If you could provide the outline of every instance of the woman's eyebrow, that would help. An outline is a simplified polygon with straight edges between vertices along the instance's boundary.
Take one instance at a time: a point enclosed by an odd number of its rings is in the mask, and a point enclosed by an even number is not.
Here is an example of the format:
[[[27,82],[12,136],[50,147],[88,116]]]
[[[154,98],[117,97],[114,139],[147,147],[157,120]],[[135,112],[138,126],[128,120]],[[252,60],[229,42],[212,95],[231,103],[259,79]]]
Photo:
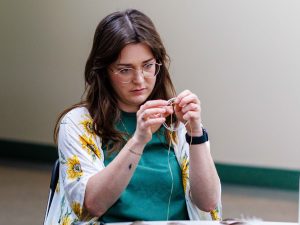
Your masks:
[[[142,62],[142,63],[146,63],[154,59],[153,57],[149,59]]]
[[[132,66],[132,64],[122,63],[118,63],[115,65],[120,66],[128,66],[126,67]],[[149,59],[143,61],[142,63],[146,63],[154,59],[153,57]]]

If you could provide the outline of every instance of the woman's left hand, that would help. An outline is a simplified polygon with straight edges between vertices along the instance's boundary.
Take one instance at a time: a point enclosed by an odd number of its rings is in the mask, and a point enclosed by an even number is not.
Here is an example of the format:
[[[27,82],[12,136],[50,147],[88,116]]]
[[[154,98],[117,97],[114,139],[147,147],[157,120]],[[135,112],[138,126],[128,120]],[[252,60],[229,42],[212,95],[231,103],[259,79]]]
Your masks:
[[[185,90],[179,94],[174,102],[175,106],[175,113],[177,117],[180,121],[184,123],[188,121],[186,128],[189,135],[198,136],[202,136],[201,111],[200,101],[196,94],[195,94],[188,90]]]

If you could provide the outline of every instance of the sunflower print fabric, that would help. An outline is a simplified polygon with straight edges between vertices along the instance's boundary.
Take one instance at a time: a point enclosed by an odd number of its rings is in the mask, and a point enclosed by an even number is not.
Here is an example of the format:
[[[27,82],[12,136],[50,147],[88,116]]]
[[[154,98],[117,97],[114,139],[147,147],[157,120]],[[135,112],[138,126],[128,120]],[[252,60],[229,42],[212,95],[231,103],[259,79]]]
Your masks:
[[[88,154],[92,156],[93,160],[96,160],[96,157],[100,158],[101,156],[100,152],[91,135],[90,137],[85,135],[79,135],[79,139],[81,143],[83,149],[85,149],[88,153]]]
[[[67,167],[68,165],[67,171],[68,179],[75,179],[79,180],[83,173],[81,167],[81,165],[79,159],[77,155],[72,156],[74,157],[68,158],[67,163]]]
[[[189,163],[186,157],[182,160],[181,164],[182,170],[182,179],[184,192],[186,192],[186,188],[189,178],[188,169],[189,171]]]
[[[81,123],[81,124],[83,127],[85,131],[88,135],[93,137],[96,138],[96,134],[94,130],[93,120],[92,119],[87,113],[85,116],[86,117]]]
[[[84,206],[84,195],[87,182],[89,178],[104,168],[100,138],[95,133],[93,127],[93,121],[88,112],[87,109],[82,107],[74,109],[67,113],[62,120],[60,125],[58,139],[58,148],[60,167],[59,182],[55,190],[53,199],[46,222],[47,225],[67,225],[76,224],[81,225],[86,224],[90,225],[99,224],[97,217],[90,216]]]
[[[101,146],[101,139],[95,134],[94,129],[93,121],[87,109],[83,107],[78,107],[68,112],[61,121],[58,138],[58,149],[60,165],[59,182],[56,188],[48,216],[44,225],[96,225],[100,224],[97,217],[92,217],[87,211],[84,206],[84,199],[85,189],[89,178],[104,169],[104,155]],[[178,141],[174,145],[174,150],[177,159],[181,167],[182,177],[188,211],[190,220],[213,220],[212,216],[216,217],[216,215],[220,217],[221,205],[215,210],[213,215],[199,210],[193,203],[190,197],[189,170],[189,147],[185,140],[185,130],[183,127],[178,134]]]

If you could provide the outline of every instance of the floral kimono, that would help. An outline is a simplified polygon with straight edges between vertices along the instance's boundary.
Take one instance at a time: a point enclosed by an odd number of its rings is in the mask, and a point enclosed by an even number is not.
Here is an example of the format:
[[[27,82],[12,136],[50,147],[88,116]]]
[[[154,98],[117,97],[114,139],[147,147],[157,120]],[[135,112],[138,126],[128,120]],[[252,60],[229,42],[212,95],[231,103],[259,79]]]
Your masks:
[[[89,225],[93,225],[100,224],[97,217],[91,217],[84,207],[84,198],[86,186],[89,178],[100,171],[105,168],[104,161],[104,154],[101,145],[101,139],[95,133],[92,126],[93,122],[88,110],[84,107],[78,107],[67,113],[62,120],[60,126],[58,140],[59,160],[60,164],[59,179],[45,225],[55,225],[59,224],[66,225],[72,224]],[[215,210],[209,213],[202,211],[192,202],[190,194],[189,171],[189,146],[185,139],[186,130],[182,123],[182,128],[178,132],[178,139],[177,144],[174,144],[174,151],[182,171],[183,186],[185,193],[187,209],[190,220],[218,220],[221,216],[221,204]]]

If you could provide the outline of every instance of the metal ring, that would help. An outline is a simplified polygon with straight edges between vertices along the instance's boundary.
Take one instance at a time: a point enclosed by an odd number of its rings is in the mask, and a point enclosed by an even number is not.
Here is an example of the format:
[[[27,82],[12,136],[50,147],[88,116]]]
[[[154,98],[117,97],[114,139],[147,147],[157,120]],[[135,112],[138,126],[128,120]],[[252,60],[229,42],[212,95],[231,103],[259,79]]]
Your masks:
[[[166,129],[172,132],[179,130],[179,126],[176,128],[173,124],[172,122],[171,126],[168,126],[164,121],[163,125]],[[173,106],[173,104],[176,99],[176,97],[175,97],[173,98],[172,98],[168,100],[168,104],[169,106]],[[184,124],[184,126],[186,126],[188,122],[187,120]]]
[[[172,98],[168,100],[168,105],[171,105],[169,106],[173,105],[173,104],[176,99],[176,97]]]

